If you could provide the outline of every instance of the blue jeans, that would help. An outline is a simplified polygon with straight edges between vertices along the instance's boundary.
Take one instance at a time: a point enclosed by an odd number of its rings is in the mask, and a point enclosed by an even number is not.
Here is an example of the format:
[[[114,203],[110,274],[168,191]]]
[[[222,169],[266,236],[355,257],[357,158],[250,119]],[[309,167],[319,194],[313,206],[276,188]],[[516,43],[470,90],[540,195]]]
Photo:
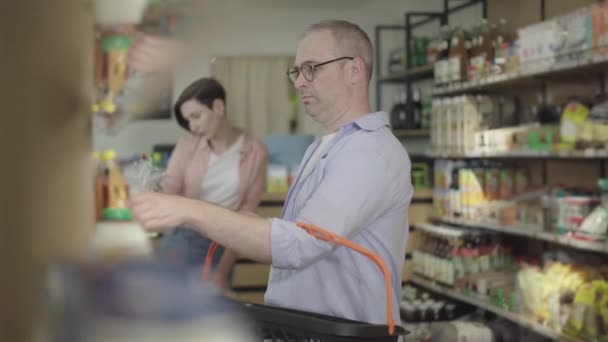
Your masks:
[[[160,261],[164,263],[173,264],[182,267],[186,267],[190,269],[200,267],[201,272],[204,264],[207,253],[213,241],[193,229],[183,227],[179,227],[167,232],[161,239],[157,256]],[[212,269],[215,270],[219,263],[224,251],[224,247],[218,246],[212,260]]]

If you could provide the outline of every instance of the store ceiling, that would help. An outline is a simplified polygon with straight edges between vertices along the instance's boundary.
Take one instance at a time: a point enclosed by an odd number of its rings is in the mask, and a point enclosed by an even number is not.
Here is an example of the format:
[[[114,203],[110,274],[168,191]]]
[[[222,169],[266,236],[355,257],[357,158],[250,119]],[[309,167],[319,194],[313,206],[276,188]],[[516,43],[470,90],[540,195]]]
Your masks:
[[[241,0],[246,6],[254,8],[293,8],[336,9],[343,9],[356,8],[361,6],[364,4],[371,2],[371,0],[253,0],[255,1],[247,0]]]

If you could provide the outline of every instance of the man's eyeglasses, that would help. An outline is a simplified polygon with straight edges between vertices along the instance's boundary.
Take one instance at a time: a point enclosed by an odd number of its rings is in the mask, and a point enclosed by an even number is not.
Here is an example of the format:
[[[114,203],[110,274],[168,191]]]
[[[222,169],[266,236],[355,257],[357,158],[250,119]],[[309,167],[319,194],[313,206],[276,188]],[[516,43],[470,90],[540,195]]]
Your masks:
[[[288,69],[287,74],[291,81],[295,83],[301,73],[308,82],[313,82],[315,74],[317,68],[324,65],[345,59],[352,60],[355,58],[351,57],[341,57],[335,59],[313,65],[307,64],[302,64],[301,67],[293,66]]]

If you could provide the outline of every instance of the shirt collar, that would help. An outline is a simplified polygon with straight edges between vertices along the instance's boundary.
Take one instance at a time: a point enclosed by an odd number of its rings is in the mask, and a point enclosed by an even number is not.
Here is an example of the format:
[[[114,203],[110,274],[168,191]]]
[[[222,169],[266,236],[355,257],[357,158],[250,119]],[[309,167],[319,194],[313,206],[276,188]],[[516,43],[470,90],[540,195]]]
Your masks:
[[[384,112],[380,111],[381,112],[376,112],[368,114],[358,119],[350,124],[362,129],[368,131],[374,131],[386,126],[389,127],[388,113]]]

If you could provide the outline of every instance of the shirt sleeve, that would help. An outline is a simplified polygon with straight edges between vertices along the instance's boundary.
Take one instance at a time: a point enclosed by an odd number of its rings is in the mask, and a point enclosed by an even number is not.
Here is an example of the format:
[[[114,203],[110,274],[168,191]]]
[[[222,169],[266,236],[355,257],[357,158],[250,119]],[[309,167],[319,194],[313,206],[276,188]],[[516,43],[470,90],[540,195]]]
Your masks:
[[[183,189],[186,160],[186,147],[184,141],[180,140],[175,147],[168,164],[166,172],[161,182],[162,192],[173,195],[183,195]]]
[[[268,160],[268,152],[266,146],[262,145],[258,148],[260,149],[256,156],[255,166],[253,178],[246,191],[242,205],[238,211],[254,213],[259,205],[264,190]]]
[[[296,222],[309,223],[350,239],[389,208],[392,195],[387,194],[390,184],[383,174],[387,160],[360,141],[355,141],[345,145],[327,165],[323,179],[297,216]],[[339,246],[314,238],[294,223],[276,218],[271,220],[271,243],[272,263],[275,268],[295,269],[304,268],[330,253]]]

